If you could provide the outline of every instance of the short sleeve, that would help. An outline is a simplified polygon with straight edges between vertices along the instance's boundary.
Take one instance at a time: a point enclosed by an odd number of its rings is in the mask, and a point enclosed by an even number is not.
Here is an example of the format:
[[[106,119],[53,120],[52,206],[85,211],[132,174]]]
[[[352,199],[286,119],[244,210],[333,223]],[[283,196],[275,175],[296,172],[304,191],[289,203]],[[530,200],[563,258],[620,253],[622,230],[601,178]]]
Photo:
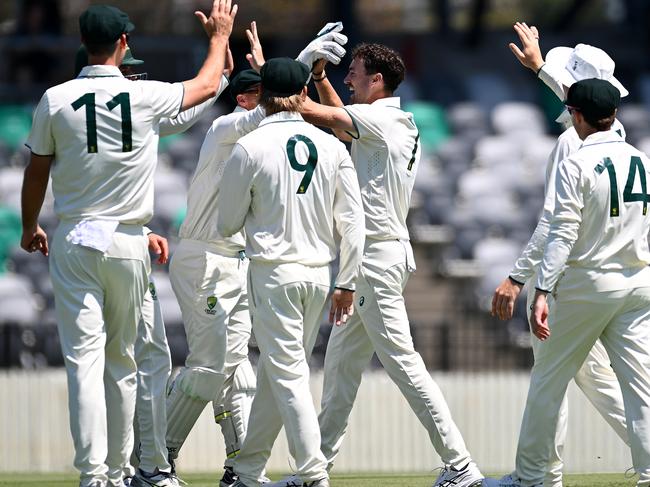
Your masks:
[[[150,105],[154,113],[157,118],[174,118],[179,114],[182,106],[184,93],[184,88],[182,83],[168,83],[156,81],[141,81],[143,84],[143,93],[149,100]]]
[[[50,109],[47,91],[42,97],[37,106],[34,112],[32,126],[29,136],[25,144],[34,154],[43,156],[54,155],[55,151],[55,145],[52,133]]]
[[[362,139],[368,137],[373,137],[382,138],[389,128],[384,125],[393,118],[382,116],[378,108],[368,104],[354,104],[343,107],[352,119],[356,133],[349,132],[349,135],[355,139]]]

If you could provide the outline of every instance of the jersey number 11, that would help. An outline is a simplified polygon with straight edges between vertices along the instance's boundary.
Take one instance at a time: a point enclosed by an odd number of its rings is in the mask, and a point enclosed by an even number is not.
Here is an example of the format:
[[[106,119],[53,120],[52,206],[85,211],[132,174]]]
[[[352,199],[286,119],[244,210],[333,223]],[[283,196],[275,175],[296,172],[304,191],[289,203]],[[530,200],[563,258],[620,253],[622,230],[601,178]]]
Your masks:
[[[85,107],[87,142],[87,147],[88,153],[98,153],[97,134],[97,130],[95,94],[91,92],[85,94],[76,100],[71,104],[75,112],[84,105]],[[124,92],[118,94],[106,103],[109,110],[112,110],[119,105],[121,110],[122,126],[122,152],[128,152],[132,150],[132,127],[131,116],[130,97],[128,92]]]

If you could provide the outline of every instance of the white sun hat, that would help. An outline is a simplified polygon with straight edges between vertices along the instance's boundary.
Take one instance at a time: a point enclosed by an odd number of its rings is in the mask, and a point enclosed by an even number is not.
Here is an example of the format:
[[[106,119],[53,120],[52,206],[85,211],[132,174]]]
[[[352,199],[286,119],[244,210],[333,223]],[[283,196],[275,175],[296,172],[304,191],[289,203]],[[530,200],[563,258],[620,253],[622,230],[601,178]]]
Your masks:
[[[614,76],[615,63],[611,57],[603,50],[587,44],[578,44],[575,48],[565,47],[557,47],[549,51],[546,56],[545,67],[551,75],[565,86],[570,87],[574,82],[591,78],[597,78],[609,81],[618,89],[622,97],[628,96],[629,92]],[[555,121],[565,125],[571,124],[571,116],[565,109]]]
[[[565,47],[556,47],[548,52],[545,60],[547,69],[556,76],[565,86],[570,87],[574,82],[591,78],[597,78],[610,81],[620,92],[622,98],[630,94],[614,76],[615,63],[611,57],[603,50],[587,44],[578,44],[575,48]]]

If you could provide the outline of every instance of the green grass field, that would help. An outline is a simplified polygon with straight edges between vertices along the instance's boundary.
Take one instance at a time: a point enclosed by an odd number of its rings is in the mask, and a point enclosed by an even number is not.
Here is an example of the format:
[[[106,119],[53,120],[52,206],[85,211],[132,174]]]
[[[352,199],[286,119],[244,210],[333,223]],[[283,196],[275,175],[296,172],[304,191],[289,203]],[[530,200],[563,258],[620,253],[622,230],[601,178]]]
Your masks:
[[[436,475],[432,473],[427,475],[398,475],[354,474],[332,476],[331,487],[431,487]],[[4,475],[0,474],[0,487],[60,487],[67,486],[74,487],[78,485],[77,477],[72,474],[44,475],[14,474]],[[597,474],[567,475],[563,487],[633,487],[636,483],[634,478],[626,479],[622,473],[616,474]],[[192,487],[214,487],[218,486],[215,475],[189,475],[181,477]]]

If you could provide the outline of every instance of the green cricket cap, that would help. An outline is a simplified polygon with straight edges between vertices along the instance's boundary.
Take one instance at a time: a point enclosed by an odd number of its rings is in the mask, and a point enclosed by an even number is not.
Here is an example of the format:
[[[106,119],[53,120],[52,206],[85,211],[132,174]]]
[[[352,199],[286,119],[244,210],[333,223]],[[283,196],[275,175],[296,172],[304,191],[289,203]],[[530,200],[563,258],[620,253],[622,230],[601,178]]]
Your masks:
[[[75,78],[84,67],[88,65],[88,53],[83,43],[78,49],[75,56]],[[144,63],[144,61],[139,59],[134,58],[129,47],[128,46],[125,55],[121,65],[130,66],[140,65]]]
[[[262,67],[260,72],[262,85],[265,90],[271,92],[276,96],[283,97],[288,97],[300,92],[306,84],[310,76],[309,68],[304,64],[288,57],[269,59]]]
[[[246,69],[239,72],[231,78],[229,85],[232,96],[235,97],[239,94],[243,93],[252,87],[261,83],[261,76],[254,69]]]
[[[611,83],[605,80],[594,78],[574,82],[569,89],[565,103],[567,107],[578,109],[583,114],[589,118],[596,119],[606,118],[612,115],[619,104],[620,100],[620,91]]]
[[[81,37],[84,43],[97,44],[106,44],[116,41],[123,34],[132,31],[134,27],[127,14],[115,7],[107,5],[93,5],[83,12],[79,18],[79,22]]]
[[[121,66],[135,66],[144,64],[144,61],[133,57],[130,47],[127,47],[124,57],[121,63]]]

